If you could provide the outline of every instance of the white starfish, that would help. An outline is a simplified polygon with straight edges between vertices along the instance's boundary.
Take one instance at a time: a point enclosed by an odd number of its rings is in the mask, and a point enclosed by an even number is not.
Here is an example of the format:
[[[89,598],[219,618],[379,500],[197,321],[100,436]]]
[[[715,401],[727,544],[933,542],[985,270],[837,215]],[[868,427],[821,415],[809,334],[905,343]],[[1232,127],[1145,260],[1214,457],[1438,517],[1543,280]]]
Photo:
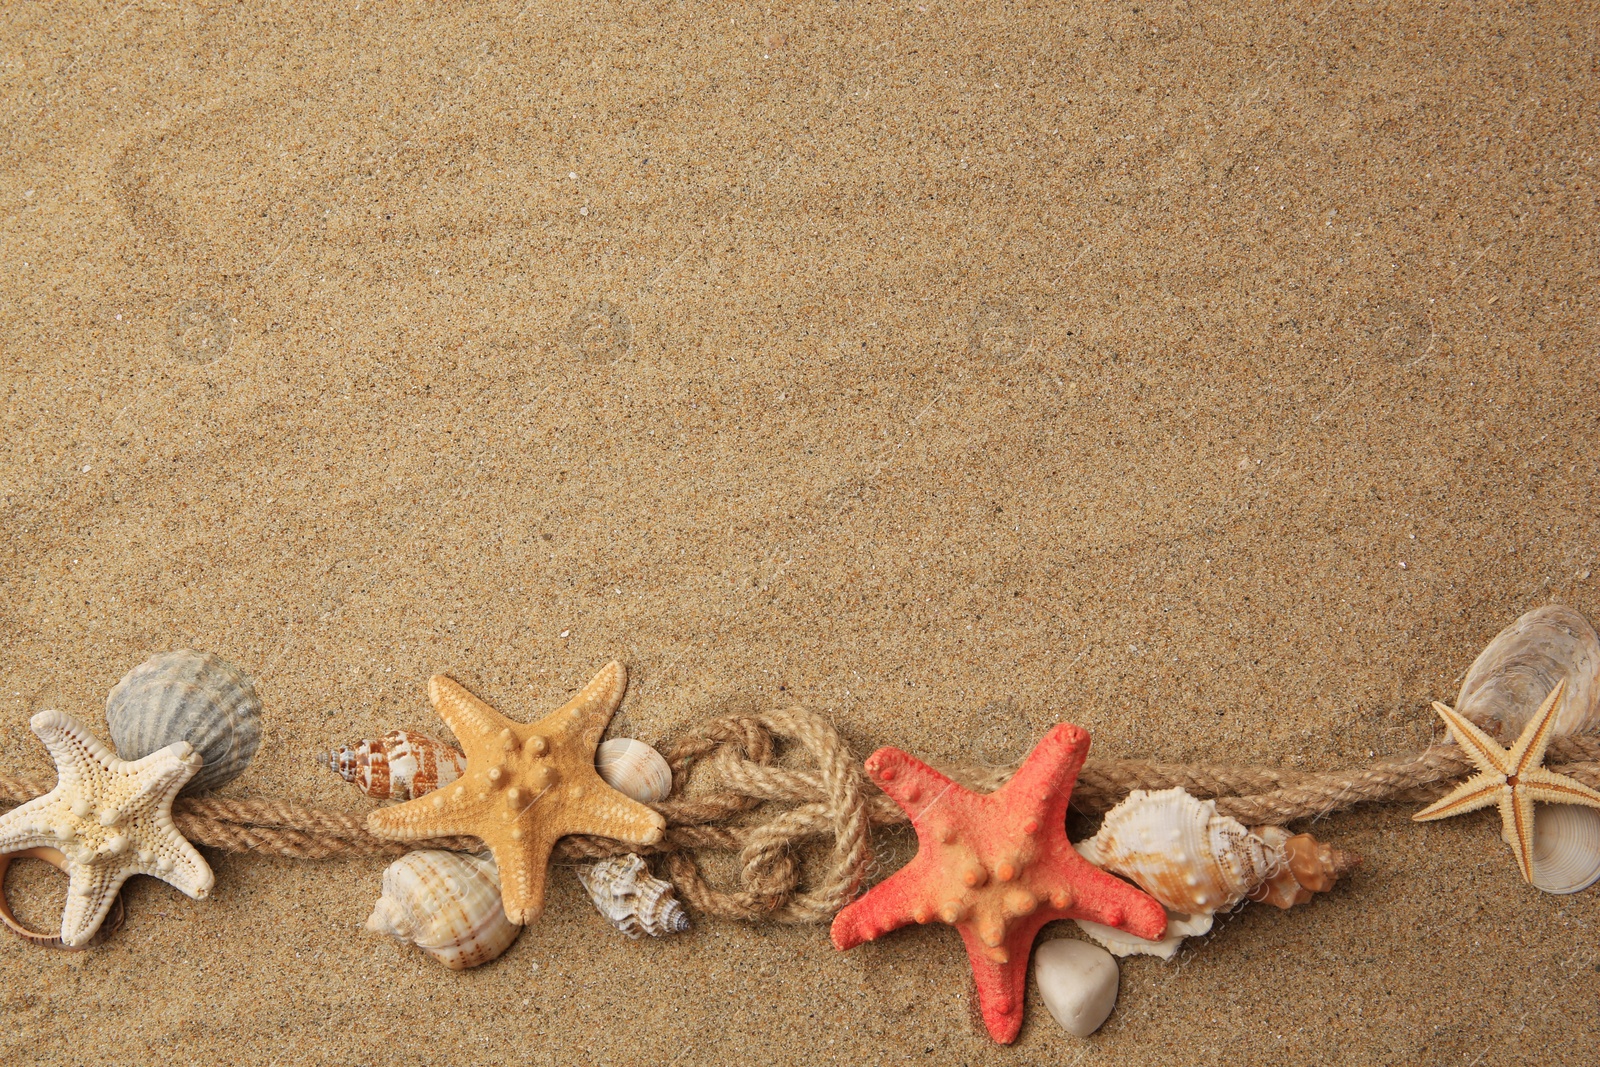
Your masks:
[[[1534,802],[1578,804],[1600,809],[1600,792],[1542,767],[1557,706],[1566,686],[1564,678],[1546,698],[1509,751],[1464,717],[1441,702],[1433,704],[1453,736],[1480,772],[1439,800],[1412,816],[1415,821],[1432,821],[1497,804],[1503,820],[1502,837],[1512,848],[1525,881],[1532,882]]]
[[[57,766],[58,783],[50,792],[0,816],[0,855],[40,846],[57,849],[65,858],[70,883],[59,936],[66,947],[82,946],[94,935],[125,880],[133,874],[146,874],[165,881],[196,900],[206,897],[214,879],[206,862],[174,826],[170,811],[177,792],[203,764],[188,742],[178,742],[136,761],[122,761],[72,716],[58,711],[42,711],[32,718],[29,725],[45,744]]]

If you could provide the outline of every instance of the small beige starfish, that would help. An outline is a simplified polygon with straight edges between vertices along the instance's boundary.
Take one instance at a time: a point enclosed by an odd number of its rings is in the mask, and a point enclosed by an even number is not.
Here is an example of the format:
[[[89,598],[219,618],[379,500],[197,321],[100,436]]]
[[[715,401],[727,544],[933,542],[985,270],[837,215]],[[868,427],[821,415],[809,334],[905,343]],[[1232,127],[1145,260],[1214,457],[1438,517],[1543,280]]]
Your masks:
[[[1542,765],[1557,707],[1565,687],[1564,678],[1546,698],[1509,751],[1456,711],[1438,701],[1432,705],[1446,723],[1452,735],[1480,772],[1433,804],[1412,816],[1415,821],[1432,821],[1497,804],[1503,821],[1502,839],[1513,848],[1524,881],[1532,882],[1534,818],[1534,801],[1585,805],[1600,809],[1600,793],[1568,777],[1544,769]]]
[[[53,790],[0,816],[0,855],[44,846],[62,853],[70,881],[59,939],[68,947],[84,946],[96,932],[126,879],[135,873],[157,877],[196,899],[207,897],[214,875],[202,857],[174,826],[170,812],[175,795],[203,764],[188,742],[178,742],[134,762],[119,759],[74,717],[58,711],[40,711],[29,724],[45,744],[57,766],[58,782]]]

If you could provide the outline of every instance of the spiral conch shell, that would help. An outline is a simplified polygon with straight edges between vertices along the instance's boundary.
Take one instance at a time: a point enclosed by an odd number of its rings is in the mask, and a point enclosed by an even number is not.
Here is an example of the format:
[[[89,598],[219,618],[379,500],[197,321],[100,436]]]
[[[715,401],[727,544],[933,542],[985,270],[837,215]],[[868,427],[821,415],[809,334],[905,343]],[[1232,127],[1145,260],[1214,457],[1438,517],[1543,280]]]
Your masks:
[[[414,945],[456,971],[474,967],[497,958],[516,938],[522,928],[508,921],[503,909],[496,865],[491,855],[471,855],[439,850],[417,850],[395,861],[383,872],[382,893],[365,925],[367,931],[385,934]]]
[[[618,930],[635,940],[643,932],[655,937],[682,932],[689,928],[688,918],[679,902],[674,898],[671,884],[651,876],[644,860],[636,854],[628,854],[577,870],[578,877],[599,910]]]
[[[410,800],[456,781],[464,771],[467,761],[462,753],[450,745],[414,731],[394,730],[377,739],[362,740],[355,748],[345,747],[318,756],[319,760],[368,795],[378,799]]]
[[[1530,610],[1498,634],[1475,660],[1462,683],[1455,710],[1503,743],[1511,744],[1559,681],[1565,677],[1567,684],[1551,730],[1551,736],[1600,734],[1600,637],[1582,614],[1559,604]],[[1543,891],[1560,894],[1577,892],[1600,880],[1600,810],[1565,804],[1539,804],[1534,825],[1532,884]]]
[[[185,786],[182,793],[210,791],[228,783],[244,771],[257,751],[261,737],[261,705],[249,675],[211,653],[182,649],[153,656],[128,673],[108,695],[106,713],[110,735],[118,755],[124,760],[135,761],[179,741],[187,741],[203,759],[202,767]]]
[[[1180,788],[1157,791],[1136,790],[1108,813],[1098,834],[1074,846],[1091,863],[1131,879],[1173,913],[1165,940],[1151,943],[1096,924],[1079,922],[1084,930],[1119,956],[1141,951],[1171,959],[1184,937],[1209,931],[1214,913],[1229,910],[1247,899],[1263,900],[1285,909],[1332,887],[1338,876],[1359,861],[1306,835],[1291,835],[1280,827],[1247,828],[1235,819],[1217,812],[1214,800],[1201,801]]]

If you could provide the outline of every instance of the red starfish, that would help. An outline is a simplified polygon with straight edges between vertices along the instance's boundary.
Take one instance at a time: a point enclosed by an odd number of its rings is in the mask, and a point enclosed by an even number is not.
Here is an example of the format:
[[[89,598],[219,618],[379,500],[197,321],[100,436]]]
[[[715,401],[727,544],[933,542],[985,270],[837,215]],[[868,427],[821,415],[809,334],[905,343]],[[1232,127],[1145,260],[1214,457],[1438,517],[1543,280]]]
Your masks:
[[[866,771],[911,818],[920,846],[912,861],[837,914],[830,931],[834,945],[842,951],[911,923],[938,919],[957,928],[967,948],[985,1024],[996,1042],[1011,1043],[1020,1029],[1027,964],[1035,936],[1044,924],[1062,918],[1084,919],[1119,928],[1152,941],[1164,937],[1167,913],[1155,899],[1082,859],[1069,842],[1064,829],[1068,800],[1089,748],[1089,734],[1073,724],[1058,724],[1045,736],[1011,780],[994,794],[974,794],[898,748],[881,748],[865,762]]]

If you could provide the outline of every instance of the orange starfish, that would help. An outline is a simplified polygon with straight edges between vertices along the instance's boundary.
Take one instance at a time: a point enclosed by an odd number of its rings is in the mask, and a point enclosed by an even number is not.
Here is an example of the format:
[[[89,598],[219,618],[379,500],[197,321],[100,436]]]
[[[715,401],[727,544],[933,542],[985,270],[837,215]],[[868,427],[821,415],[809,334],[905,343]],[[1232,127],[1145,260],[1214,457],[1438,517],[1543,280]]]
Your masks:
[[[1165,909],[1149,895],[1086,862],[1071,846],[1064,831],[1068,800],[1089,748],[1089,734],[1075,725],[1061,723],[1049,731],[1010,781],[992,795],[975,794],[897,748],[881,748],[866,761],[866,771],[911,818],[920,847],[911,862],[836,915],[831,932],[834,945],[842,951],[911,923],[938,919],[957,928],[967,948],[986,1028],[997,1042],[1011,1043],[1019,1031],[1028,959],[1035,936],[1046,923],[1063,918],[1083,919],[1112,926],[1153,941],[1163,938],[1167,921]]]
[[[613,789],[599,776],[594,763],[595,749],[626,689],[626,671],[614,660],[560,709],[531,724],[508,719],[445,675],[430,678],[429,695],[438,713],[453,730],[465,751],[467,766],[458,782],[405,803],[375,810],[368,815],[367,828],[377,836],[402,841],[457,834],[476,835],[492,851],[498,868],[504,911],[512,923],[527,924],[538,918],[544,907],[547,858],[559,837],[570,834],[593,834],[643,846],[659,841],[666,823],[660,814]]]

